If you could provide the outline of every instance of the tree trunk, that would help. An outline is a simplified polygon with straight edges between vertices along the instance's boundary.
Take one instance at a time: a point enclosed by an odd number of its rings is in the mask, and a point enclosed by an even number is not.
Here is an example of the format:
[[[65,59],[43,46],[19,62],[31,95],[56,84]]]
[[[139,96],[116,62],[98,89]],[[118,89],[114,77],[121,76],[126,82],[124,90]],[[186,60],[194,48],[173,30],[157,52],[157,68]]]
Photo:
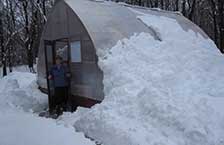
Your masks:
[[[138,3],[139,6],[143,5],[142,4],[142,0],[139,0]]]
[[[193,18],[195,10],[196,4],[196,0],[193,0],[193,1],[190,11],[188,18],[192,21],[193,21]]]
[[[158,8],[158,0],[156,0],[155,3],[155,7]]]
[[[150,1],[148,0],[146,2],[146,7],[150,7]]]
[[[5,55],[4,41],[3,28],[3,19],[2,21],[3,17],[2,11],[0,11],[0,41],[1,51],[2,55],[1,53],[2,61],[2,63],[3,67],[2,65],[3,69],[3,77],[7,75],[7,69]]]
[[[12,9],[12,2],[11,2],[8,0],[6,0],[6,7],[9,11],[8,10],[6,14],[7,18],[7,26],[8,24],[7,28],[9,32],[8,39],[8,44],[5,45],[6,51],[6,56],[5,56],[8,63],[9,71],[12,72],[12,63],[11,54],[12,50],[11,52],[13,45],[13,41],[11,41],[11,38],[13,34],[15,26],[14,13]]]
[[[220,49],[223,54],[224,52],[224,1],[222,0],[218,0],[219,14],[219,30],[220,36],[219,34],[220,42]]]
[[[42,0],[43,10],[44,15],[46,16],[46,0]],[[58,1],[59,1],[60,0],[58,0]]]
[[[183,0],[182,5],[182,13],[186,18],[186,0]]]
[[[28,8],[28,1],[23,1],[23,7],[25,19],[25,29],[26,33],[25,36],[26,34],[25,39],[26,37],[25,43],[25,47],[27,52],[27,56],[28,66],[29,68],[33,68],[33,61],[32,48],[31,48],[32,46],[30,44],[31,39],[30,36],[29,27],[29,23]]]
[[[152,0],[147,0],[149,6],[147,7],[153,7],[153,3]]]
[[[214,36],[214,40],[218,47],[219,44],[218,43],[218,34],[217,19],[217,14],[216,16],[217,12],[215,0],[210,0],[211,6],[212,10],[211,8],[211,13],[213,20],[213,26]]]
[[[176,0],[175,3],[175,11],[179,11],[179,0]]]
[[[9,71],[12,72],[12,60],[11,57],[12,59],[11,55],[12,50],[11,52],[12,49],[12,46],[10,45],[8,49],[8,61]]]
[[[164,9],[164,0],[161,0],[161,9]]]

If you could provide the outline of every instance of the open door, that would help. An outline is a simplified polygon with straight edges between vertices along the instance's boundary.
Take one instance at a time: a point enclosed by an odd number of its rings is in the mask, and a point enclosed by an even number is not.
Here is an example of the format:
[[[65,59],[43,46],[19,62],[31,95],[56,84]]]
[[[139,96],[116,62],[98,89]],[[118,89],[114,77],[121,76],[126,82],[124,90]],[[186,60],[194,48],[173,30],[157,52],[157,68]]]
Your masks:
[[[55,54],[61,57],[62,57],[63,61],[63,65],[67,68],[67,70],[70,75],[71,76],[67,78],[68,85],[67,88],[68,86],[67,95],[69,95],[65,98],[67,98],[67,111],[72,111],[72,106],[70,101],[71,93],[70,94],[71,90],[71,78],[72,76],[71,71],[71,67],[70,62],[71,64],[70,49],[70,42],[68,38],[61,38],[63,39],[59,39],[55,41],[55,52],[56,52]]]
[[[51,113],[53,110],[54,109],[53,106],[54,88],[53,80],[49,80],[48,78],[51,68],[55,63],[56,52],[55,51],[55,41],[44,41],[45,49],[45,56],[46,72],[47,85],[48,93],[48,98],[49,112]]]
[[[48,92],[48,96],[49,112],[52,113],[54,109],[54,94],[55,90],[54,85],[54,80],[50,79],[48,79],[48,77],[50,73],[50,71],[53,65],[55,65],[56,61],[56,56],[58,55],[62,57],[63,59],[63,65],[66,65],[70,73],[70,49],[69,40],[67,39],[57,39],[59,40],[50,41],[46,40],[44,41],[45,49],[45,56],[46,72],[47,86]],[[69,86],[68,87],[68,92],[67,97],[69,102],[70,94],[70,78],[68,81]]]

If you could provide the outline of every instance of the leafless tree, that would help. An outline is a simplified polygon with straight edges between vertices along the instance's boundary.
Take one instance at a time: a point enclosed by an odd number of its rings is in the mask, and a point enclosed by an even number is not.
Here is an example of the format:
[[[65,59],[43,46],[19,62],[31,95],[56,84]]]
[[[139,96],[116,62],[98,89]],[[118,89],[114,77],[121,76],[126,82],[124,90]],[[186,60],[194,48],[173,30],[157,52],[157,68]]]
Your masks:
[[[33,65],[35,62],[35,56],[36,58],[39,46],[39,42],[43,27],[47,20],[47,14],[52,6],[55,0],[0,0],[3,8],[0,12],[1,16],[1,26],[0,30],[1,46],[1,63],[4,69],[9,66],[9,70],[12,71],[12,66],[19,64],[27,64],[32,72],[34,72]]]

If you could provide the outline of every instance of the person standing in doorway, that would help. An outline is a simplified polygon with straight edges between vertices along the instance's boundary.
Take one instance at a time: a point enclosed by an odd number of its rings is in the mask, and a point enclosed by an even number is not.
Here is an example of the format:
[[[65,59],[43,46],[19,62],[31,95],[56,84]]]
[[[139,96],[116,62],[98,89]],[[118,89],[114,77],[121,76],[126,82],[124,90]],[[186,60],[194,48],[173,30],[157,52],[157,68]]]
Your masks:
[[[58,56],[56,56],[56,64],[52,67],[50,71],[50,76],[49,74],[48,79],[53,80],[54,88],[55,91],[53,101],[54,110],[55,110],[58,116],[62,114],[64,110],[65,111],[66,111],[66,107],[68,98],[68,89],[70,74],[68,70],[67,66],[63,65],[63,61],[62,57]]]

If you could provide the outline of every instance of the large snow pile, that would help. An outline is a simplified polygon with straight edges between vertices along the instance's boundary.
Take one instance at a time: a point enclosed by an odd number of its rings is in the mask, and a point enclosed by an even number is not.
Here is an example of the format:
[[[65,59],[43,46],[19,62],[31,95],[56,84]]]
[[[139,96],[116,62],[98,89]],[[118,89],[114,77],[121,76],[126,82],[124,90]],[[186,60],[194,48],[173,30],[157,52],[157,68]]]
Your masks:
[[[3,110],[7,110],[10,108],[15,108],[23,110],[27,112],[30,111],[36,112],[44,110],[47,106],[47,99],[46,95],[42,94],[37,88],[36,81],[36,75],[31,73],[23,72],[14,72],[5,77],[0,80],[0,109]]]
[[[154,29],[162,41],[156,40],[149,34],[143,33],[135,35],[128,39],[121,40],[112,48],[98,61],[104,73],[105,99],[101,104],[95,106],[90,110],[81,110],[82,117],[80,113],[64,115],[61,120],[68,124],[73,123],[77,130],[84,132],[86,135],[99,141],[106,145],[224,145],[224,71],[224,58],[218,51],[214,43],[209,39],[204,38],[198,33],[191,31],[184,31],[178,23],[173,19],[167,17],[142,14],[137,17],[150,27]]]
[[[57,124],[57,122],[51,119],[41,118],[35,112],[43,111],[47,106],[47,96],[39,91],[37,87],[36,80],[36,75],[30,73],[24,72],[15,72],[10,74],[6,77],[0,79],[0,145],[63,145],[94,145],[94,143],[84,137],[83,133],[77,133],[72,126],[66,126]]]

